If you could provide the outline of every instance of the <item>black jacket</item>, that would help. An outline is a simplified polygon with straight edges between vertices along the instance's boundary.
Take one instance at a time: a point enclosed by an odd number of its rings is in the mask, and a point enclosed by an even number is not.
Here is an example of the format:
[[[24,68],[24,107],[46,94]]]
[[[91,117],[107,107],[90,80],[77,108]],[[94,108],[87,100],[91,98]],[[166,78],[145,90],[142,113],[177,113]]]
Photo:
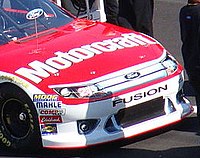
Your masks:
[[[182,54],[185,68],[188,73],[198,71],[196,70],[200,71],[200,4],[198,5],[188,5],[181,8],[180,12],[179,16],[180,14],[179,21],[180,19],[181,38],[183,44],[182,47]]]

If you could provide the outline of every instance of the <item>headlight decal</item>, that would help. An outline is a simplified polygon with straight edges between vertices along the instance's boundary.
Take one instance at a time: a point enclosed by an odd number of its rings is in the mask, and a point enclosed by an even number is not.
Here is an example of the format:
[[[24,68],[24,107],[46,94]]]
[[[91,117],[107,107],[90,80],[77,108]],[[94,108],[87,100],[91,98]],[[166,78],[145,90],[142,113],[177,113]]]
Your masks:
[[[177,69],[178,68],[178,64],[174,58],[173,58],[169,53],[164,61],[162,61],[162,64],[166,69],[167,74],[170,75],[174,73]]]
[[[67,98],[87,98],[96,99],[108,96],[109,95],[111,94],[109,93],[99,89],[96,85],[92,84],[94,85],[83,86],[77,87],[67,87],[53,88],[54,91],[61,96]]]

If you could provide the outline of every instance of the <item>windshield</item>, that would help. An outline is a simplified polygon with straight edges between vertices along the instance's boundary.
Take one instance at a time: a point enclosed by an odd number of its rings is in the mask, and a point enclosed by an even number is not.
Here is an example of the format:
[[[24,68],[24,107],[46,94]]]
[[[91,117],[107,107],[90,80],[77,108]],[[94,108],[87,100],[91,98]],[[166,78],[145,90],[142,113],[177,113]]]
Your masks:
[[[68,14],[49,0],[0,0],[0,45],[7,43],[10,41],[15,41],[21,38],[27,37],[34,34],[53,28],[56,28],[65,25],[73,20]]]

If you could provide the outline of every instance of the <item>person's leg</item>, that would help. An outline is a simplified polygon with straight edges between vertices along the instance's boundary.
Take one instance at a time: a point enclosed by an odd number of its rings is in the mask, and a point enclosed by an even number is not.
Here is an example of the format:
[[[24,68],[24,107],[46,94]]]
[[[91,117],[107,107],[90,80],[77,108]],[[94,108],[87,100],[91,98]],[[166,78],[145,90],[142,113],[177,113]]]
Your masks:
[[[131,23],[133,21],[135,21],[134,11],[132,9],[131,4],[132,0],[119,0],[119,8],[118,21],[120,26],[130,29],[134,29]]]
[[[105,12],[107,20],[107,22],[117,25],[118,25],[118,16],[119,8],[118,1],[116,0],[104,0]]]
[[[134,2],[135,3],[131,6],[135,7],[132,9],[136,11],[133,12],[135,12],[135,16],[136,22],[133,23],[134,26],[135,24],[135,29],[140,32],[142,32],[151,36],[153,36],[153,9],[154,5],[153,0],[133,0]]]
[[[129,28],[131,28],[139,32],[140,32],[153,36],[153,22],[152,24],[153,16],[153,10],[154,4],[153,0],[119,0],[119,24],[124,27]]]
[[[197,115],[199,122],[200,125],[200,68],[199,70],[193,71],[188,72],[189,81],[195,92],[195,97],[197,109]]]

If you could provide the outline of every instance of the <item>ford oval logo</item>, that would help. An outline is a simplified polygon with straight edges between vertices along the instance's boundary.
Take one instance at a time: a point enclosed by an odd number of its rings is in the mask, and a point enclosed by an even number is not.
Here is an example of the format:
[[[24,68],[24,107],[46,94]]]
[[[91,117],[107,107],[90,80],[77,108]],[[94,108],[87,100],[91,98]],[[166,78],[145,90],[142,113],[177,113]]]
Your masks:
[[[132,72],[126,75],[125,76],[126,79],[134,79],[139,77],[140,75],[140,73],[138,72]]]

